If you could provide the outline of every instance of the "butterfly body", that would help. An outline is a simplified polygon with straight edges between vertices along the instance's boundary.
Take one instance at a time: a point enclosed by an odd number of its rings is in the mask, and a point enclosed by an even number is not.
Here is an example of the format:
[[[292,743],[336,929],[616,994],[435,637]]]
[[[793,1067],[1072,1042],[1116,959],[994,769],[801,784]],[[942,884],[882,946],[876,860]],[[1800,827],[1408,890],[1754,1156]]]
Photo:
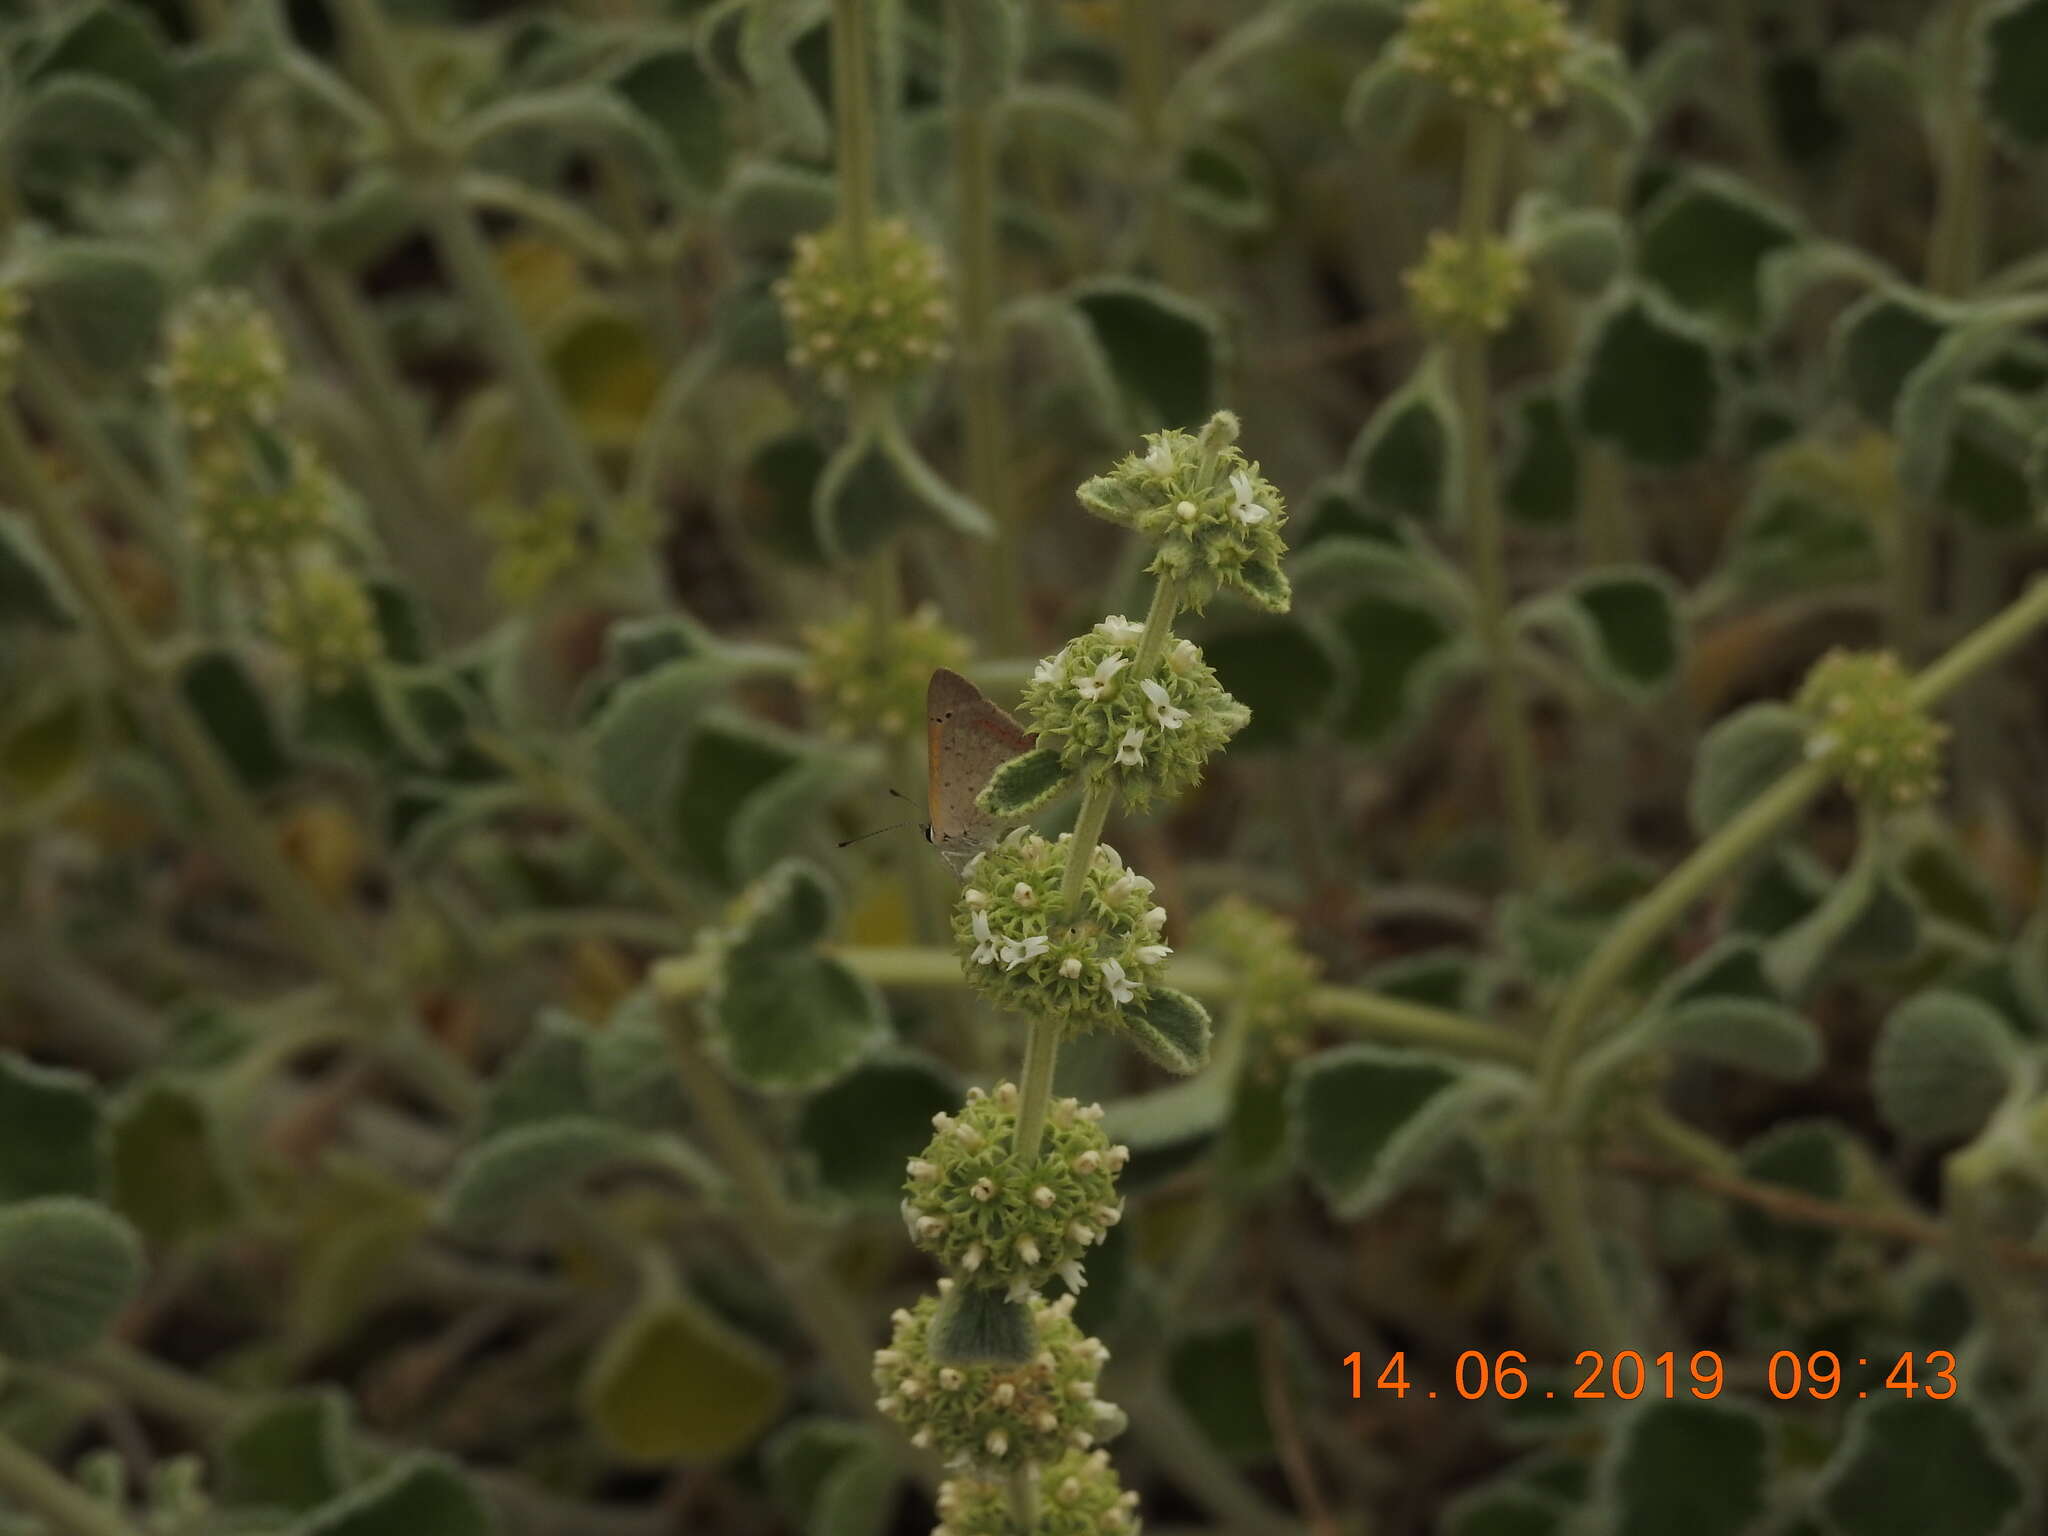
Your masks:
[[[1006,830],[1006,822],[981,810],[975,800],[999,765],[1033,748],[1036,739],[961,674],[942,667],[933,673],[927,693],[929,839],[956,872]]]

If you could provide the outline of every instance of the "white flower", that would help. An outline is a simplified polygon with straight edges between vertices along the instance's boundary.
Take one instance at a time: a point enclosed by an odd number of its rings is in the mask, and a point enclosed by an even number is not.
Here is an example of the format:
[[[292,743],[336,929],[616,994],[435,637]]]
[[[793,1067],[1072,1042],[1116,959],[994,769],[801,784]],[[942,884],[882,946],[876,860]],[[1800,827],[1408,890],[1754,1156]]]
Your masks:
[[[1137,960],[1143,965],[1152,966],[1160,963],[1173,952],[1169,946],[1158,943],[1140,945],[1135,952]]]
[[[1081,960],[1076,956],[1071,955],[1062,960],[1059,970],[1061,975],[1069,979],[1078,978],[1082,973],[1083,968]]]
[[[1077,1291],[1085,1287],[1085,1277],[1078,1262],[1070,1260],[1060,1266],[1057,1273],[1071,1291]]]
[[[1164,442],[1155,442],[1148,450],[1144,457],[1145,467],[1156,475],[1163,476],[1170,474],[1173,468],[1173,454]]]
[[[1120,1004],[1128,1003],[1134,1000],[1135,992],[1120,963],[1115,958],[1098,962],[1098,968],[1102,973],[1113,1002]]]
[[[973,963],[985,965],[994,963],[996,956],[996,941],[990,927],[986,912],[977,910],[972,917],[972,932],[978,943],[971,956]]]
[[[1130,766],[1141,766],[1143,761],[1142,747],[1147,735],[1142,727],[1133,727],[1126,732],[1119,746],[1115,760],[1118,764]]]
[[[1064,651],[1054,655],[1043,658],[1036,664],[1033,673],[1033,682],[1040,684],[1052,683],[1056,684],[1064,680]]]
[[[1096,625],[1093,631],[1119,645],[1135,645],[1142,637],[1146,626],[1141,622],[1131,620],[1122,615],[1111,615]]]
[[[1101,698],[1117,673],[1130,664],[1130,657],[1118,652],[1105,657],[1094,669],[1092,676],[1076,680],[1075,689],[1083,699],[1092,701]]]
[[[1162,728],[1170,730],[1180,728],[1187,720],[1187,712],[1172,705],[1166,689],[1156,680],[1148,678],[1141,683],[1141,690],[1154,706],[1154,717]]]
[[[1047,952],[1050,947],[1049,937],[1038,935],[1019,941],[1006,942],[1001,946],[1000,957],[1006,969],[1011,970]]]
[[[1183,676],[1188,675],[1201,660],[1200,649],[1191,641],[1182,637],[1167,655],[1167,664],[1175,673]]]
[[[1178,501],[1174,510],[1179,518],[1185,522],[1192,522],[1199,514],[1199,509],[1193,500],[1183,499]]]
[[[1028,883],[1020,881],[1014,884],[1012,895],[1014,902],[1019,906],[1028,908],[1034,906],[1036,901],[1035,892]]]
[[[1155,932],[1163,929],[1168,915],[1163,906],[1154,906],[1146,911],[1139,920],[1141,925]]]
[[[971,908],[981,908],[987,906],[989,899],[987,893],[970,886],[963,890],[962,901]]]
[[[1263,521],[1270,515],[1268,509],[1257,501],[1252,481],[1245,471],[1236,471],[1228,478],[1235,499],[1234,514],[1242,522],[1248,525],[1254,525]]]

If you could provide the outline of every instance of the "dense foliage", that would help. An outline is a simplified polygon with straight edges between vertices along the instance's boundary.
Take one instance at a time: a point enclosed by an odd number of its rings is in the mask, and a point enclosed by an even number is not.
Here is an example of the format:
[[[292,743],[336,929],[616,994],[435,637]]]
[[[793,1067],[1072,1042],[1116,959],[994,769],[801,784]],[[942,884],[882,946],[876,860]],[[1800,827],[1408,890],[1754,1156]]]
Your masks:
[[[0,19],[0,1536],[1138,1536],[2020,1536],[2048,1522],[2048,580],[2048,0],[1186,0],[15,0]],[[889,793],[933,817],[946,860],[920,845]],[[927,739],[930,679],[957,701]]]

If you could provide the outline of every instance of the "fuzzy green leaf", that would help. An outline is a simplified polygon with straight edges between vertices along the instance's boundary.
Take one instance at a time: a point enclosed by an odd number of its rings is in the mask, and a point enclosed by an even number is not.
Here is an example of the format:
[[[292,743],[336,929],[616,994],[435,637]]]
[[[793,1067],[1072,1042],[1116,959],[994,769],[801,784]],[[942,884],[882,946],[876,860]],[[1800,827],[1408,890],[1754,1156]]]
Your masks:
[[[52,240],[36,248],[22,275],[39,319],[55,331],[60,341],[90,367],[118,374],[139,366],[154,350],[171,291],[169,277],[155,256],[126,243],[81,239]]]
[[[1689,173],[1658,196],[1642,214],[1639,262],[1642,274],[1684,310],[1743,330],[1754,326],[1761,316],[1759,270],[1765,258],[1799,239],[1799,222],[1731,175],[1703,169]]]
[[[1526,195],[1515,208],[1511,229],[1512,239],[1534,265],[1544,268],[1575,294],[1592,298],[1605,290],[1627,263],[1628,231],[1617,215],[1605,209],[1571,208],[1551,194]]]
[[[106,1167],[100,1110],[92,1079],[72,1070],[36,1065],[13,1053],[0,1054],[0,1203],[56,1195],[97,1196],[106,1182]]]
[[[1714,833],[1782,776],[1805,763],[1809,730],[1805,718],[1788,705],[1761,703],[1744,708],[1717,722],[1703,737],[1694,764],[1688,799],[1689,814],[1695,830],[1702,838]]]
[[[143,1268],[140,1243],[130,1225],[101,1205],[70,1196],[48,1196],[0,1207],[0,1353],[20,1361],[57,1360],[79,1353],[97,1341],[138,1290]]]
[[[1553,388],[1538,386],[1517,391],[1506,404],[1508,427],[1501,488],[1502,501],[1509,515],[1524,525],[1549,529],[1568,528],[1577,512],[1580,490],[1579,450],[1564,401]]]
[[[656,1143],[644,1133],[592,1117],[568,1117],[506,1129],[473,1147],[457,1164],[441,1200],[442,1218],[451,1229],[465,1238],[482,1239],[505,1233],[524,1208],[602,1169],[642,1161],[661,1162]]]
[[[816,1088],[841,1076],[890,1037],[888,1013],[875,987],[837,960],[820,954],[774,954],[755,964],[731,959],[707,1017],[709,1041],[733,1073],[759,1088],[796,1092]]]
[[[1582,666],[1595,681],[1625,697],[1646,701],[1660,695],[1678,676],[1686,642],[1675,587],[1663,573],[1647,566],[1598,570],[1578,578],[1565,592],[1536,599],[1524,612],[1529,622],[1554,624],[1562,630]]]
[[[1824,1046],[1813,1023],[1782,1003],[1765,972],[1763,949],[1753,938],[1741,937],[1724,940],[1686,968],[1661,992],[1646,1039],[1699,1058],[1780,1079],[1797,1080],[1811,1075],[1823,1060]]]
[[[1582,44],[1574,48],[1565,61],[1561,72],[1577,106],[1588,114],[1603,137],[1626,143],[1642,136],[1648,125],[1642,99],[1629,77],[1627,65],[1616,50],[1606,45]]]
[[[1926,359],[1942,338],[1947,323],[1930,303],[1899,289],[1874,291],[1843,312],[1834,325],[1830,341],[1832,369],[1838,388],[1872,424],[1889,429],[1897,396],[1908,376]]]
[[[1850,1168],[1849,1135],[1837,1124],[1822,1120],[1794,1120],[1779,1124],[1747,1144],[1741,1152],[1741,1172],[1745,1178],[1825,1200],[1840,1200],[1848,1188]],[[1750,1248],[1805,1264],[1815,1264],[1835,1246],[1839,1235],[1830,1229],[1782,1221],[1750,1207],[1739,1207],[1732,1212],[1733,1228]]]
[[[335,1389],[297,1391],[261,1404],[232,1423],[219,1451],[221,1501],[231,1506],[259,1507],[304,1513],[340,1496],[353,1479],[350,1451],[350,1398]]]
[[[1197,999],[1171,988],[1155,985],[1148,988],[1142,999],[1123,1008],[1123,1037],[1149,1059],[1170,1071],[1185,1074],[1198,1070],[1207,1060],[1211,1038],[1211,1020],[1207,1011]]]
[[[616,812],[642,825],[672,799],[691,731],[701,712],[731,684],[735,669],[716,656],[693,656],[680,659],[615,686],[585,729],[592,784]]]
[[[1221,362],[1223,339],[1217,320],[1207,309],[1158,285],[1123,279],[1111,279],[1089,284],[1075,291],[1071,301],[1092,330],[1141,426],[1194,428],[1212,413],[1216,377]]]
[[[1721,364],[1712,342],[1678,311],[1640,289],[1622,291],[1594,321],[1579,367],[1575,394],[1578,416],[1585,430],[1636,463],[1655,468],[1677,468],[1701,458],[1714,444],[1724,408]]]
[[[976,798],[977,805],[988,814],[1010,820],[1021,820],[1048,804],[1069,787],[1074,775],[1062,766],[1060,750],[1041,746],[1000,764]]]
[[[1010,1299],[1002,1288],[955,1284],[940,1304],[931,1326],[930,1345],[933,1358],[942,1362],[1021,1363],[1030,1360],[1037,1351],[1037,1330],[1024,1303]]]
[[[1883,1022],[1872,1056],[1872,1085],[1877,1108],[1888,1125],[1913,1142],[1945,1142],[1973,1137],[2005,1098],[2018,1068],[2016,1045],[2011,1029],[1992,1006],[1954,991],[1928,991],[1915,996],[1893,1010]]]
[[[690,47],[657,47],[638,56],[612,76],[610,86],[663,137],[670,157],[688,184],[701,194],[715,190],[722,181],[731,152],[720,95]]]
[[[418,1454],[405,1457],[362,1486],[311,1511],[286,1531],[285,1536],[424,1536],[496,1536],[496,1523],[463,1472],[452,1462],[435,1455]]]
[[[485,1139],[520,1125],[591,1113],[594,1107],[587,1077],[587,1046],[592,1033],[577,1017],[552,1009],[541,1010],[522,1041],[500,1064],[485,1093],[479,1132]]]
[[[718,711],[705,717],[689,740],[672,810],[676,839],[685,858],[699,873],[730,889],[766,871],[798,841],[819,809],[852,780],[870,770],[872,753],[825,749],[763,723]]]
[[[257,794],[275,788],[292,773],[292,766],[269,704],[240,658],[228,649],[209,649],[192,656],[184,665],[178,679],[179,688],[223,756],[246,787]]]
[[[1175,197],[1188,211],[1221,230],[1241,234],[1263,230],[1273,222],[1274,208],[1271,170],[1254,146],[1239,138],[1213,130],[1183,149],[1176,165]]]
[[[650,989],[642,986],[618,1003],[601,1029],[589,1032],[584,1049],[585,1073],[592,1104],[598,1114],[613,1121],[649,1130],[674,1129],[686,1120],[684,1101],[658,1000]]]
[[[695,1304],[675,1295],[649,1297],[621,1320],[597,1350],[579,1390],[584,1412],[606,1445],[619,1460],[650,1465],[681,1459],[697,1462],[720,1461],[744,1449],[773,1421],[786,1392],[782,1373],[772,1354]]]
[[[1507,1080],[1500,1074],[1417,1052],[1359,1043],[1322,1052],[1296,1066],[1290,1090],[1289,1112],[1301,1164],[1340,1218],[1350,1220],[1367,1215],[1401,1192],[1482,1106],[1502,1096]]]
[[[1341,663],[1333,640],[1322,625],[1297,617],[1272,617],[1229,623],[1204,638],[1203,655],[1228,693],[1251,710],[1251,722],[1236,736],[1233,745],[1246,750],[1290,746],[1323,724],[1336,694]]]
[[[1424,80],[1408,67],[1395,49],[1387,48],[1356,77],[1347,94],[1342,110],[1344,127],[1360,144],[1399,144],[1405,140],[1427,96]]]
[[[1849,1428],[1823,1473],[1818,1500],[1832,1536],[1921,1536],[1936,1529],[1944,1536],[2015,1536],[2028,1492],[2019,1463],[1978,1409],[1964,1399],[1901,1398],[1887,1391],[1852,1405]]]
[[[1428,361],[1376,410],[1349,451],[1348,471],[1370,511],[1386,512],[1427,522],[1443,521],[1456,493],[1455,465],[1459,448],[1458,420],[1441,365]]]
[[[75,624],[71,606],[57,572],[35,540],[25,522],[10,512],[0,512],[0,630],[16,624],[32,624],[52,629],[68,629]]]
[[[2048,0],[2006,0],[1984,14],[1981,33],[1982,63],[1977,80],[1979,104],[1988,122],[2016,147],[2037,148],[2048,141],[2048,91],[2043,91],[2043,81],[2048,79]]]
[[[243,1195],[216,1108],[196,1086],[176,1079],[163,1078],[142,1082],[125,1094],[111,1115],[112,1139],[113,1203],[153,1245],[167,1246],[212,1233],[230,1224],[243,1209]]]
[[[1766,1422],[1756,1411],[1738,1403],[1679,1401],[1649,1402],[1630,1414],[1620,1433],[1610,1441],[1602,1478],[1613,1517],[1613,1536],[1741,1536],[1766,1509],[1771,1447]]]
[[[1209,1444],[1232,1460],[1258,1460],[1270,1457],[1275,1440],[1266,1407],[1260,1340],[1255,1326],[1247,1321],[1202,1328],[1176,1340],[1167,1361],[1167,1384]]]
[[[1439,1536],[1559,1536],[1564,1529],[1565,1506],[1557,1499],[1539,1489],[1511,1486],[1475,1490],[1452,1501],[1439,1525]]]
[[[1354,661],[1351,695],[1339,714],[1340,727],[1351,740],[1382,746],[1412,728],[1459,655],[1458,631],[1434,606],[1390,596],[1369,595],[1349,604],[1335,616],[1335,625]]]
[[[959,1104],[959,1086],[941,1064],[919,1055],[895,1051],[859,1065],[838,1082],[808,1098],[798,1121],[797,1140],[812,1158],[819,1183],[843,1197],[892,1211],[902,1198],[906,1161],[920,1152],[931,1137],[931,1116]]]

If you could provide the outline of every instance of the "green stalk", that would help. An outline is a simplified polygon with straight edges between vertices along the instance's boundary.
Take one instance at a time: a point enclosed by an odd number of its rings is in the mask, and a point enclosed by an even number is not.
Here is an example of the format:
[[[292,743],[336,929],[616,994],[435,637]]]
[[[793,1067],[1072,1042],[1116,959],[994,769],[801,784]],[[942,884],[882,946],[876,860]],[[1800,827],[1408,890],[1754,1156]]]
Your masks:
[[[1535,887],[1543,868],[1543,838],[1537,762],[1508,619],[1509,596],[1503,520],[1497,491],[1492,439],[1492,404],[1484,335],[1468,329],[1450,343],[1454,388],[1463,431],[1462,491],[1477,603],[1478,636],[1486,659],[1489,717],[1502,778],[1515,881],[1523,890]],[[1506,158],[1506,119],[1483,109],[1469,113],[1458,233],[1470,250],[1492,235]]]
[[[1700,898],[1784,830],[1830,782],[1831,770],[1823,763],[1806,763],[1784,774],[1628,910],[1574,977],[1545,1038],[1538,1063],[1537,1194],[1581,1324],[1611,1338],[1621,1324],[1617,1302],[1597,1255],[1576,1136],[1575,1072],[1588,1031],[1604,1005],[1644,955]],[[1909,693],[1915,705],[1926,708],[2020,644],[2048,620],[2048,579],[2040,579],[2017,601],[1958,644],[1914,679]]]
[[[955,257],[958,274],[958,365],[968,494],[996,521],[997,535],[983,550],[983,584],[990,593],[990,635],[997,648],[1013,652],[1029,648],[1030,628],[1022,570],[1022,529],[1016,500],[1008,495],[1005,473],[1008,450],[1000,384],[1000,347],[997,330],[998,260],[995,220],[996,160],[993,100],[960,100],[952,103]],[[962,10],[990,0],[948,0],[949,25],[956,35],[963,29]]]
[[[875,176],[875,128],[872,103],[871,21],[865,0],[832,0],[831,58],[834,89],[835,156],[839,185],[839,214],[856,264],[866,263],[876,205]]]
[[[118,509],[135,534],[147,542],[158,557],[174,568],[182,563],[185,551],[174,529],[166,501],[127,463],[58,367],[34,348],[23,349],[17,369],[24,396],[111,505]]]
[[[408,176],[432,241],[501,371],[537,442],[560,480],[585,506],[590,516],[602,520],[610,507],[611,496],[562,396],[525,327],[459,185],[460,167],[447,147],[420,122],[377,0],[337,0],[336,9],[372,92],[386,114],[398,147],[396,165]]]
[[[4,1433],[0,1433],[0,1491],[26,1511],[38,1515],[67,1536],[141,1536],[140,1532],[114,1509],[94,1498]]]
[[[1008,1480],[1008,1496],[1013,1522],[1017,1530],[1028,1533],[1038,1531],[1039,1493],[1036,1464],[1024,1463],[1012,1468]]]

